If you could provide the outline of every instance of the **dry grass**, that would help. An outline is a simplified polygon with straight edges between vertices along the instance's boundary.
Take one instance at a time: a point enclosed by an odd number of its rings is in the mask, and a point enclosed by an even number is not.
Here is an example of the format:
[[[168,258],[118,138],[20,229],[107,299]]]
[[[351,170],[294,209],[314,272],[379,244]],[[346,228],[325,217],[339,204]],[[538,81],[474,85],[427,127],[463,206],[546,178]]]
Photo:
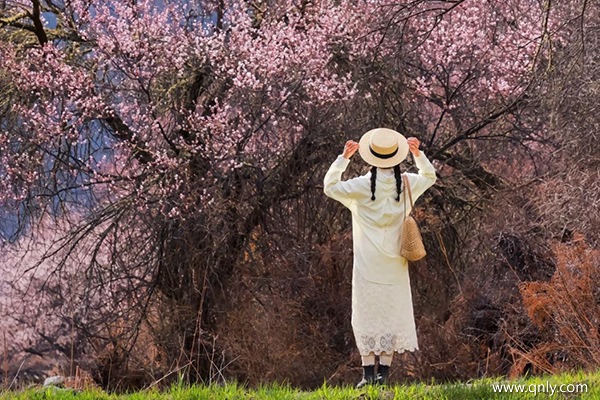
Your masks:
[[[520,289],[527,314],[540,332],[544,340],[533,348],[517,352],[517,361],[513,367],[513,373],[518,372],[528,362],[538,371],[552,373],[576,367],[582,367],[588,370],[594,370],[600,366],[600,336],[598,330],[600,318],[600,291],[597,284],[600,278],[600,251],[589,247],[581,235],[575,235],[572,243],[555,243],[554,250],[557,261],[556,271],[549,282],[527,282],[520,285]]]

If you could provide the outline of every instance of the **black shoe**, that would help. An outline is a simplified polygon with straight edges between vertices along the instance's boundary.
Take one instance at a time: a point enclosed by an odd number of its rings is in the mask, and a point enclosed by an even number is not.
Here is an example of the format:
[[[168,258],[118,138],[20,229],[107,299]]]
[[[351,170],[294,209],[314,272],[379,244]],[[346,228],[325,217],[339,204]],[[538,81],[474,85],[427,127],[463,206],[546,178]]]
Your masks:
[[[387,382],[387,378],[388,380],[390,366],[380,364],[379,366],[378,364],[378,373],[376,379],[376,383],[379,385],[385,385]]]
[[[363,366],[363,377],[361,381],[356,385],[356,389],[359,389],[367,385],[372,385],[375,381],[375,367],[374,365],[371,365],[367,366]]]

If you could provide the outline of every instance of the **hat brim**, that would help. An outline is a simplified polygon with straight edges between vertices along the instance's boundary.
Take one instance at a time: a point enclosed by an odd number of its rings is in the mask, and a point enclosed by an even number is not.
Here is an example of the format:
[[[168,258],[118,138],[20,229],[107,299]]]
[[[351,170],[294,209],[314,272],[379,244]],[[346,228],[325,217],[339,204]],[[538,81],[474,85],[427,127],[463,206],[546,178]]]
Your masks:
[[[392,132],[398,137],[398,151],[393,157],[387,158],[381,158],[373,154],[370,149],[370,143],[371,135],[377,130],[382,128],[378,128],[367,132],[362,136],[359,142],[359,153],[363,160],[369,164],[381,168],[390,168],[401,163],[407,157],[409,150],[407,139],[401,134],[395,131],[389,129],[385,129]]]

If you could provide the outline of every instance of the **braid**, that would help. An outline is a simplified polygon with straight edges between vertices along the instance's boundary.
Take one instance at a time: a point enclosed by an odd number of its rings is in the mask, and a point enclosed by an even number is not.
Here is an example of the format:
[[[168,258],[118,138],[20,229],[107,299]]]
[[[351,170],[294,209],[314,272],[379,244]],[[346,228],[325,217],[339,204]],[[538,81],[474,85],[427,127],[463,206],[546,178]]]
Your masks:
[[[371,191],[372,193],[371,200],[375,201],[375,193],[376,183],[377,171],[377,167],[373,166],[371,170],[371,179],[370,177],[371,183]]]
[[[396,186],[397,194],[396,201],[399,202],[400,200],[401,187],[402,179],[401,173],[399,164],[393,167],[396,181]]]

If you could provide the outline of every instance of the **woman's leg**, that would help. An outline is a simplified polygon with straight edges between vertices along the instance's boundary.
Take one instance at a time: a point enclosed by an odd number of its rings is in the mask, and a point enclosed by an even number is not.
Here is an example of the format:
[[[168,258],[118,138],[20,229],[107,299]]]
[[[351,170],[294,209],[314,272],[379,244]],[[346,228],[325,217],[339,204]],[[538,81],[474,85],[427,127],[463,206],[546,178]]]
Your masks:
[[[378,371],[376,379],[377,384],[386,384],[389,374],[389,369],[391,365],[393,357],[393,353],[390,354],[385,352],[382,352],[379,358]]]
[[[382,352],[379,359],[379,365],[391,366],[392,361],[393,357],[393,353],[391,354],[385,353],[387,352]]]
[[[359,389],[367,385],[370,385],[374,383],[376,379],[375,374],[375,355],[372,351],[371,353],[365,356],[361,355],[363,370],[363,376],[361,380],[357,385],[356,388]]]
[[[361,356],[362,362],[362,366],[376,365],[375,364],[375,355],[372,351],[369,355],[365,356]]]

